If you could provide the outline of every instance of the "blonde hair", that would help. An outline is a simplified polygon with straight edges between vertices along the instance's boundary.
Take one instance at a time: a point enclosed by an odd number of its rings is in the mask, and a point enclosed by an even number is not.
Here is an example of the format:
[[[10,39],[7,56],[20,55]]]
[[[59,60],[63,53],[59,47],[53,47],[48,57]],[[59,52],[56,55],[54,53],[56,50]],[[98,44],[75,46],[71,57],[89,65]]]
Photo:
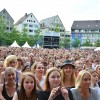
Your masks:
[[[39,62],[36,62],[32,65],[31,72],[35,74],[35,70],[38,64],[42,64],[44,67],[43,63]]]
[[[84,70],[83,70],[79,72],[75,82],[75,88],[79,89],[78,88],[80,87],[82,80],[82,79],[85,74],[89,74],[91,77],[91,75],[88,71]]]
[[[53,67],[47,70],[45,79],[44,84],[44,90],[46,91],[50,91],[49,76],[53,71],[58,71],[60,74],[61,77],[61,73],[60,70],[55,67]],[[61,78],[61,82],[60,86],[63,86],[62,76]]]
[[[7,67],[6,69],[5,67],[5,77],[8,73],[9,72],[14,72],[16,75],[15,70],[15,68],[11,67]]]
[[[96,72],[99,67],[100,67],[100,63],[99,65],[96,65],[96,67],[94,69]]]
[[[76,76],[75,75],[75,71],[72,70],[71,81],[74,85],[75,84]],[[63,81],[64,82],[65,81],[65,77],[64,68],[61,69],[61,73]]]
[[[9,55],[5,58],[4,62],[4,66],[5,68],[8,67],[10,66],[8,66],[11,61],[16,61],[17,63],[17,57],[14,55]]]

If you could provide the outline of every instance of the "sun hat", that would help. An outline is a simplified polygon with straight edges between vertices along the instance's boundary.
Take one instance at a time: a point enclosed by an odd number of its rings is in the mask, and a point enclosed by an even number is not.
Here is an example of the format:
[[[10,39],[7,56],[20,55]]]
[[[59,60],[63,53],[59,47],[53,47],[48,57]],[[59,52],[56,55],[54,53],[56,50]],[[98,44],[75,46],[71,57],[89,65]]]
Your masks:
[[[61,68],[61,69],[66,66],[69,65],[71,65],[73,69],[74,68],[75,70],[75,65],[74,65],[72,60],[67,60],[63,62]]]

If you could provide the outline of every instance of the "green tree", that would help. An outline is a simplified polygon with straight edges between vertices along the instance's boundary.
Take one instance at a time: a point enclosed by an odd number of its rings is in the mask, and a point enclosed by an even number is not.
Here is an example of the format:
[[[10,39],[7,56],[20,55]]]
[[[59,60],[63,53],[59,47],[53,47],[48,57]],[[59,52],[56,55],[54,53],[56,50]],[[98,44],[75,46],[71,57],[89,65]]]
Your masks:
[[[82,44],[82,46],[93,46],[93,45],[90,40],[91,39],[87,39],[85,43]]]
[[[100,39],[98,39],[94,44],[94,46],[99,47],[100,47]]]
[[[0,45],[2,45],[4,40],[4,34],[6,27],[5,23],[4,25],[4,20],[3,22],[1,15],[0,18]]]
[[[55,32],[59,32],[60,30],[59,29],[59,25],[57,23],[54,29]]]
[[[3,20],[2,19],[1,15],[0,17],[0,33],[4,33],[6,28],[6,26]]]
[[[25,23],[23,30],[20,34],[20,38],[18,40],[18,44],[20,44],[20,46],[24,45],[24,44],[28,39],[28,33],[26,28],[26,24]]]
[[[70,41],[71,43],[70,38],[66,37],[65,37],[61,39],[60,37],[60,47],[69,48],[70,48]]]
[[[76,47],[75,48],[79,47],[80,43],[80,41],[76,36],[74,40],[72,43],[72,47]]]
[[[43,35],[38,34],[40,33],[35,33],[33,36],[33,44],[36,44],[39,40],[43,38]]]

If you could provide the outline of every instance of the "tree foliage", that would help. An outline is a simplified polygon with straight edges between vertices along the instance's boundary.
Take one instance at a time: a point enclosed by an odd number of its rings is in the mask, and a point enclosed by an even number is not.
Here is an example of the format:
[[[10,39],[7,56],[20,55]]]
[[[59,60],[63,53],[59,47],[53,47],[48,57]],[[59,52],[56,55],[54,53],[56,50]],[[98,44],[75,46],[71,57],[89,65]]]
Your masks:
[[[94,46],[99,47],[100,47],[100,39],[98,39],[94,44]]]
[[[75,47],[76,48],[80,46],[80,40],[77,38],[75,38],[73,42],[72,40],[72,47]]]
[[[60,38],[60,47],[69,48],[70,48],[70,41],[71,43],[70,38],[66,37],[62,38]]]
[[[1,24],[0,25],[0,30],[1,28],[0,33],[0,45],[5,46],[6,45],[7,46],[11,45],[14,41],[15,39],[20,46],[25,45],[23,44],[27,41],[28,42],[30,46],[32,46],[38,42],[42,37],[43,39],[43,36],[38,33],[40,33],[39,29],[35,31],[35,34],[33,35],[29,35],[25,26],[24,27],[22,32],[17,31],[16,28],[13,27],[12,32],[9,33],[5,31],[5,26],[1,19],[0,20]]]
[[[85,43],[82,44],[82,46],[93,46],[93,45],[90,40],[91,39],[87,39]]]

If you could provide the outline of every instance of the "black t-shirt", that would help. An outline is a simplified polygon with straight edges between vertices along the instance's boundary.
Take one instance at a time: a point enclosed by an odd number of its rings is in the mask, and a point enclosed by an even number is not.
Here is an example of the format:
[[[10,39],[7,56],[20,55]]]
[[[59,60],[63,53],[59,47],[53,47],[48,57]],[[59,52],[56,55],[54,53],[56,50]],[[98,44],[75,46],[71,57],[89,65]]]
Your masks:
[[[38,100],[48,100],[49,96],[50,96],[50,92],[42,91],[38,91]],[[54,100],[65,100],[62,95],[61,93],[55,97]]]
[[[50,92],[42,91],[43,90],[39,91],[38,92],[38,100],[48,100],[49,96],[50,96]],[[65,100],[61,93],[60,94],[56,96],[53,100]],[[71,92],[68,88],[69,99],[72,100],[73,100],[73,97]]]

